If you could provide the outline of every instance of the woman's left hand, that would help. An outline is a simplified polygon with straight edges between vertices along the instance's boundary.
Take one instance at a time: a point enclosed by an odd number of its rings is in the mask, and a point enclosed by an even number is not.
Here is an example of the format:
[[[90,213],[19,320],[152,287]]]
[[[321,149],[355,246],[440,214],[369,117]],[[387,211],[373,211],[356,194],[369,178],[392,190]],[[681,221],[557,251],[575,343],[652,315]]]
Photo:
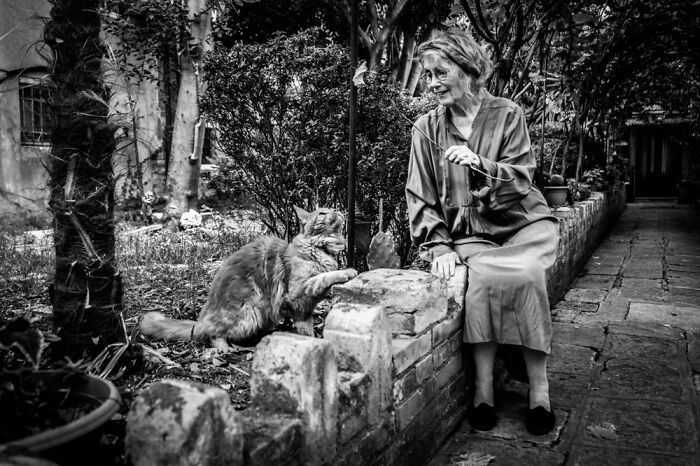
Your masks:
[[[481,168],[481,158],[476,154],[466,145],[453,145],[448,148],[445,153],[445,158],[449,161],[456,164],[464,166],[468,165]]]

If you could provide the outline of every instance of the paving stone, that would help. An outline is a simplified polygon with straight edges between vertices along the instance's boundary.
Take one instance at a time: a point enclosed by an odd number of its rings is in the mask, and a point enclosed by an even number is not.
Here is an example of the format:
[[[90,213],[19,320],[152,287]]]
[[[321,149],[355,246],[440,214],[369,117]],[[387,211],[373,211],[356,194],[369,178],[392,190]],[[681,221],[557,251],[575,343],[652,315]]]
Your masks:
[[[557,343],[587,347],[591,348],[602,349],[603,343],[605,336],[603,326],[577,325],[572,325],[560,323],[553,323],[553,342]]]
[[[566,294],[564,299],[567,301],[575,301],[587,303],[599,303],[603,301],[606,297],[608,293],[608,290],[590,289],[583,289],[571,288]],[[583,308],[582,311],[586,312]]]
[[[585,347],[554,343],[552,345],[552,352],[548,360],[548,366],[551,371],[580,374],[587,374],[593,364],[594,360],[595,351]]]
[[[623,277],[621,284],[620,296],[626,298],[639,302],[643,301],[658,302],[664,302],[665,296],[660,280],[653,279],[633,278]]]
[[[603,357],[603,368],[593,389],[601,396],[662,399],[672,401],[684,400],[684,390],[685,372],[679,365],[667,359],[659,359],[632,357],[613,357]]]
[[[677,265],[693,267],[700,267],[700,257],[697,255],[677,254],[673,254],[666,257],[666,262],[671,265]]]
[[[687,336],[688,340],[688,360],[692,371],[700,374],[700,329],[694,329],[689,332]]]
[[[548,377],[550,392],[550,403],[556,408],[572,410],[579,406],[588,392],[589,378],[589,374],[577,374],[553,372],[549,372]]]
[[[700,290],[700,273],[690,273],[684,272],[684,273],[669,271],[668,276],[668,282],[670,286],[690,288]]]
[[[582,423],[585,427],[582,431],[582,441],[606,448],[615,449],[622,447],[637,448],[643,451],[653,450],[666,452],[691,454],[696,450],[694,422],[692,417],[687,414],[692,411],[690,404],[672,403],[665,400],[644,400],[612,399],[601,397],[590,397],[587,403]],[[614,426],[615,435],[611,438],[605,438],[589,428],[608,424]]]
[[[699,274],[700,272],[700,264],[695,265],[685,264],[682,265],[680,264],[667,263],[667,267],[670,273],[676,276],[679,274],[688,274],[686,273]]]
[[[551,312],[553,322],[568,323],[573,323],[575,319],[578,315],[579,311],[568,309],[553,309]]]
[[[689,466],[697,463],[696,459],[691,455],[686,455],[680,456],[649,453],[645,451],[631,449],[611,448],[601,448],[585,445],[575,445],[566,463],[567,465],[576,466],[588,466],[592,465],[601,466],[619,466],[623,465],[646,466]]]
[[[463,466],[502,466],[523,465],[556,466],[563,464],[566,458],[562,453],[555,451],[549,451],[537,449],[529,445],[514,445],[501,442],[476,438],[472,435],[459,433],[461,435],[456,435],[445,447],[441,455],[434,459],[428,466],[458,465]]]
[[[608,325],[608,333],[621,333],[631,335],[645,336],[655,338],[663,338],[676,340],[684,338],[682,329],[658,322],[624,321],[622,322],[613,322]]]
[[[596,314],[603,319],[610,321],[620,321],[625,320],[629,310],[629,299],[620,298],[615,295],[609,294],[605,301],[599,304],[598,310]]]
[[[598,265],[615,266],[620,266],[623,262],[625,257],[626,249],[623,253],[622,251],[616,252],[608,251],[597,249],[591,256],[591,257],[587,263],[587,265],[594,266]]]
[[[584,267],[583,271],[588,274],[609,275],[616,276],[620,270],[620,266],[614,265],[592,264],[588,264]]]
[[[630,310],[628,316],[628,320],[632,321],[647,322],[654,322],[681,328],[700,328],[700,309],[696,307],[690,307],[670,305],[664,305],[644,303],[633,303],[630,304]]]
[[[577,313],[582,312],[586,312],[590,313],[598,311],[598,304],[591,302],[584,302],[572,300],[563,300],[555,303],[554,309],[572,310]],[[588,291],[599,291],[597,290],[585,290]]]
[[[667,300],[672,304],[683,305],[700,306],[700,290],[691,288],[678,287],[674,286],[670,286]]]
[[[573,288],[582,289],[599,289],[610,290],[614,284],[615,276],[607,275],[600,275],[587,273],[576,279],[572,286]]]
[[[659,279],[663,279],[663,265],[659,257],[656,259],[632,259],[625,264],[622,271],[622,276],[627,277],[646,278]]]
[[[679,339],[685,346],[685,340],[679,336],[678,340],[657,338],[647,336],[630,335],[609,330],[603,351],[605,357],[626,357],[635,358],[641,356],[655,358],[668,358],[673,359],[677,358],[680,352],[679,347]]]

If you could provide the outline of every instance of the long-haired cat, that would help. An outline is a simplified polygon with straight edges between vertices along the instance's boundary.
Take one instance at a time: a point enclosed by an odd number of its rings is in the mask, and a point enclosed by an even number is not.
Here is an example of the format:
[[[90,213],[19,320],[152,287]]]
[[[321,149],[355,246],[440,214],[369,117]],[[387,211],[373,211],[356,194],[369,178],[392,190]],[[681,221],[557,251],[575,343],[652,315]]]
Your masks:
[[[230,349],[227,340],[233,343],[248,342],[274,330],[285,312],[291,312],[299,334],[313,335],[313,310],[332,285],[345,282],[358,275],[355,269],[338,270],[336,255],[345,248],[344,227],[344,215],[334,210],[321,208],[309,213],[300,208],[294,207],[302,225],[301,232],[289,243],[277,237],[264,237],[244,246],[228,258],[216,272],[208,296],[197,321],[169,319],[159,312],[146,313],[140,323],[141,333],[158,339],[173,340],[202,340],[210,338],[214,347],[224,350]]]

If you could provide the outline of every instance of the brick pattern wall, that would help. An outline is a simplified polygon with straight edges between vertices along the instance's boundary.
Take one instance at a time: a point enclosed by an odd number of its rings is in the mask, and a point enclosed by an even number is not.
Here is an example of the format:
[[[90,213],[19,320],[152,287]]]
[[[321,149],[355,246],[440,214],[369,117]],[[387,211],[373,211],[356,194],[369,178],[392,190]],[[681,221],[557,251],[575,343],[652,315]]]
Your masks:
[[[588,200],[576,203],[573,207],[562,207],[553,209],[553,213],[560,221],[560,241],[557,254],[557,260],[547,274],[549,298],[552,304],[561,299],[566,291],[569,285],[581,271],[592,252],[624,209],[626,205],[626,192],[624,185],[605,193],[594,192]]]

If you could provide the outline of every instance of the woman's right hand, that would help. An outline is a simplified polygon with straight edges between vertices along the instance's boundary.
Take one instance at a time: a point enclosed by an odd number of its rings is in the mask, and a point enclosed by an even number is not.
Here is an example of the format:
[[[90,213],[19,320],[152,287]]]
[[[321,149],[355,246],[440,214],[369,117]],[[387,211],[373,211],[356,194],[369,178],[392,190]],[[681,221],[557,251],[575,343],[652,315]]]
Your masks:
[[[441,278],[446,279],[454,275],[456,269],[456,265],[462,263],[456,252],[453,251],[439,256],[433,259],[431,265],[431,273]]]

